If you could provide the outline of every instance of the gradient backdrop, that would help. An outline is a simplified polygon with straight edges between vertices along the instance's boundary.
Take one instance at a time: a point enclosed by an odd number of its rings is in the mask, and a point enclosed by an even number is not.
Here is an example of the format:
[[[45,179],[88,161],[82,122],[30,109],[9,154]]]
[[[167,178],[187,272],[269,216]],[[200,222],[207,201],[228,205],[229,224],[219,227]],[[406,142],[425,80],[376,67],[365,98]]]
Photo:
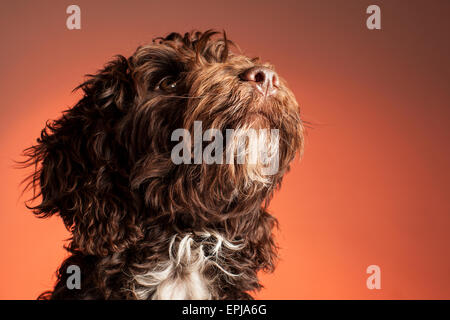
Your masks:
[[[265,288],[255,296],[260,299],[363,299],[450,298],[450,150],[449,29],[450,1],[363,0],[329,1],[242,1],[20,1],[0,3],[0,94],[0,212],[0,299],[32,299],[53,284],[55,271],[64,257],[63,240],[69,236],[58,217],[43,221],[36,218],[23,206],[30,193],[21,196],[19,183],[26,175],[26,171],[13,169],[13,160],[20,160],[20,152],[34,142],[46,120],[55,118],[80,97],[70,91],[81,82],[84,74],[94,72],[115,54],[131,55],[137,46],[172,31],[184,32],[194,29],[225,29],[230,37],[249,55],[257,55],[273,63],[292,88],[301,106],[304,119],[315,124],[308,131],[304,160],[296,162],[270,207],[282,227],[277,234],[281,258],[275,273],[261,276]],[[366,27],[366,7],[377,3],[382,9],[382,30],[369,31]],[[82,30],[66,30],[66,7],[74,3],[81,7]],[[366,268],[373,263],[381,267],[381,290],[368,290]]]

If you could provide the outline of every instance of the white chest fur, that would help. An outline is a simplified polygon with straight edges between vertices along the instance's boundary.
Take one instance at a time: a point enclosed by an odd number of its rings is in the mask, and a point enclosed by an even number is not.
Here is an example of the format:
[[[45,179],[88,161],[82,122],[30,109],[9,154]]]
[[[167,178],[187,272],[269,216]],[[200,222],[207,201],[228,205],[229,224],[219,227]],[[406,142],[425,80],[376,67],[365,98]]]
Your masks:
[[[168,256],[167,260],[158,262],[156,266],[144,274],[134,276],[135,287],[133,292],[138,299],[171,300],[171,299],[180,300],[186,299],[201,300],[212,299],[215,295],[214,279],[219,276],[224,276],[232,279],[240,275],[229,272],[226,264],[223,258],[223,250],[232,251],[237,251],[242,249],[243,244],[229,241],[215,231],[204,231],[194,234],[191,233],[174,235],[171,239]]]

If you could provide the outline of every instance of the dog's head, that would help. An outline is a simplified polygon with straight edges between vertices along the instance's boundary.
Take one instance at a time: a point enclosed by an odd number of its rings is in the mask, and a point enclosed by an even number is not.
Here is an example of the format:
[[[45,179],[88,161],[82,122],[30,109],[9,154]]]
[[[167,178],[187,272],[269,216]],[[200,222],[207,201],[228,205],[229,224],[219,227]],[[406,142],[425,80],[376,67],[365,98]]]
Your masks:
[[[120,250],[138,241],[151,224],[162,217],[177,227],[192,228],[215,225],[236,217],[249,217],[242,225],[257,224],[257,214],[280,182],[296,153],[302,149],[303,129],[296,100],[272,66],[233,52],[229,48],[232,44],[225,36],[217,38],[214,31],[188,33],[183,36],[176,33],[154,40],[152,44],[140,47],[129,59],[119,56],[81,85],[84,96],[74,107],[64,112],[61,118],[46,125],[37,144],[25,151],[37,168],[31,182],[39,187],[42,202],[34,208],[36,215],[47,216],[58,213],[73,233],[72,247],[89,254],[103,255]],[[266,153],[269,163],[257,157]],[[256,147],[256,158],[252,163],[250,157]]]

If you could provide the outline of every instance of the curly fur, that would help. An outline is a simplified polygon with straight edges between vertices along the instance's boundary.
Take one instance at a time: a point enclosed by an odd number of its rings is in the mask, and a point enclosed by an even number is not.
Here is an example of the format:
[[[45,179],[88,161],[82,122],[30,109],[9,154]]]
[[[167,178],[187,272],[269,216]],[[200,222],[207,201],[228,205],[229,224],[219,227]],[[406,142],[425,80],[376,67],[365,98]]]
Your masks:
[[[64,299],[154,299],[161,298],[250,299],[250,292],[261,288],[257,275],[259,270],[273,271],[277,254],[272,232],[278,222],[266,209],[274,191],[280,184],[295,155],[303,146],[303,130],[297,102],[283,81],[274,97],[263,97],[248,83],[242,81],[238,76],[253,66],[272,66],[230,51],[231,40],[214,37],[215,31],[180,34],[174,33],[141,47],[129,58],[118,56],[77,88],[85,93],[75,106],[65,111],[58,120],[47,123],[35,145],[25,150],[28,160],[23,164],[36,166],[29,185],[37,190],[33,200],[40,199],[40,203],[30,207],[37,216],[44,217],[58,214],[72,234],[67,250],[72,254],[62,264],[57,273],[58,279],[53,290],[42,294],[41,298]],[[201,120],[204,128],[216,128],[223,131],[229,128],[254,127],[278,128],[280,133],[279,171],[274,175],[260,179],[254,167],[250,171],[246,164],[173,164],[170,155],[174,143],[169,139],[175,128],[193,129],[193,122]],[[73,264],[80,266],[82,273],[81,291],[66,289],[66,267]],[[175,80],[177,87],[165,90],[158,85],[166,76]]]

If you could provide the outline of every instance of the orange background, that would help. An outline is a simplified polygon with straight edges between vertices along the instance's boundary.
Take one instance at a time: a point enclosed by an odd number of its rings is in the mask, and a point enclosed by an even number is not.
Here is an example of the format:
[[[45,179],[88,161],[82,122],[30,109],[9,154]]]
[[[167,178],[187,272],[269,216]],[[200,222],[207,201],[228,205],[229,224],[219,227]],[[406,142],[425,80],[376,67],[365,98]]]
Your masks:
[[[34,217],[22,204],[30,194],[20,197],[20,182],[27,172],[13,168],[13,160],[19,160],[21,151],[34,142],[47,119],[54,119],[80,97],[70,91],[81,82],[85,73],[93,73],[115,54],[130,55],[138,45],[171,31],[185,32],[194,29],[225,29],[230,37],[249,55],[257,55],[273,63],[279,72],[289,83],[301,105],[304,119],[315,124],[308,132],[304,160],[294,164],[270,207],[282,226],[277,234],[281,258],[275,273],[261,276],[265,287],[256,297],[263,299],[362,299],[450,298],[450,259],[449,255],[450,225],[450,153],[448,141],[450,137],[449,42],[449,1],[363,1],[262,1],[17,1],[0,4],[0,30],[2,47],[0,53],[0,173],[0,299],[32,299],[55,282],[54,272],[64,257],[63,240],[69,236],[58,217],[43,221]],[[369,31],[365,25],[366,9],[369,4],[379,4],[382,11],[382,30]],[[67,5],[78,4],[82,12],[82,30],[68,31],[65,26]],[[381,266],[381,290],[367,290],[365,269],[372,264]]]

